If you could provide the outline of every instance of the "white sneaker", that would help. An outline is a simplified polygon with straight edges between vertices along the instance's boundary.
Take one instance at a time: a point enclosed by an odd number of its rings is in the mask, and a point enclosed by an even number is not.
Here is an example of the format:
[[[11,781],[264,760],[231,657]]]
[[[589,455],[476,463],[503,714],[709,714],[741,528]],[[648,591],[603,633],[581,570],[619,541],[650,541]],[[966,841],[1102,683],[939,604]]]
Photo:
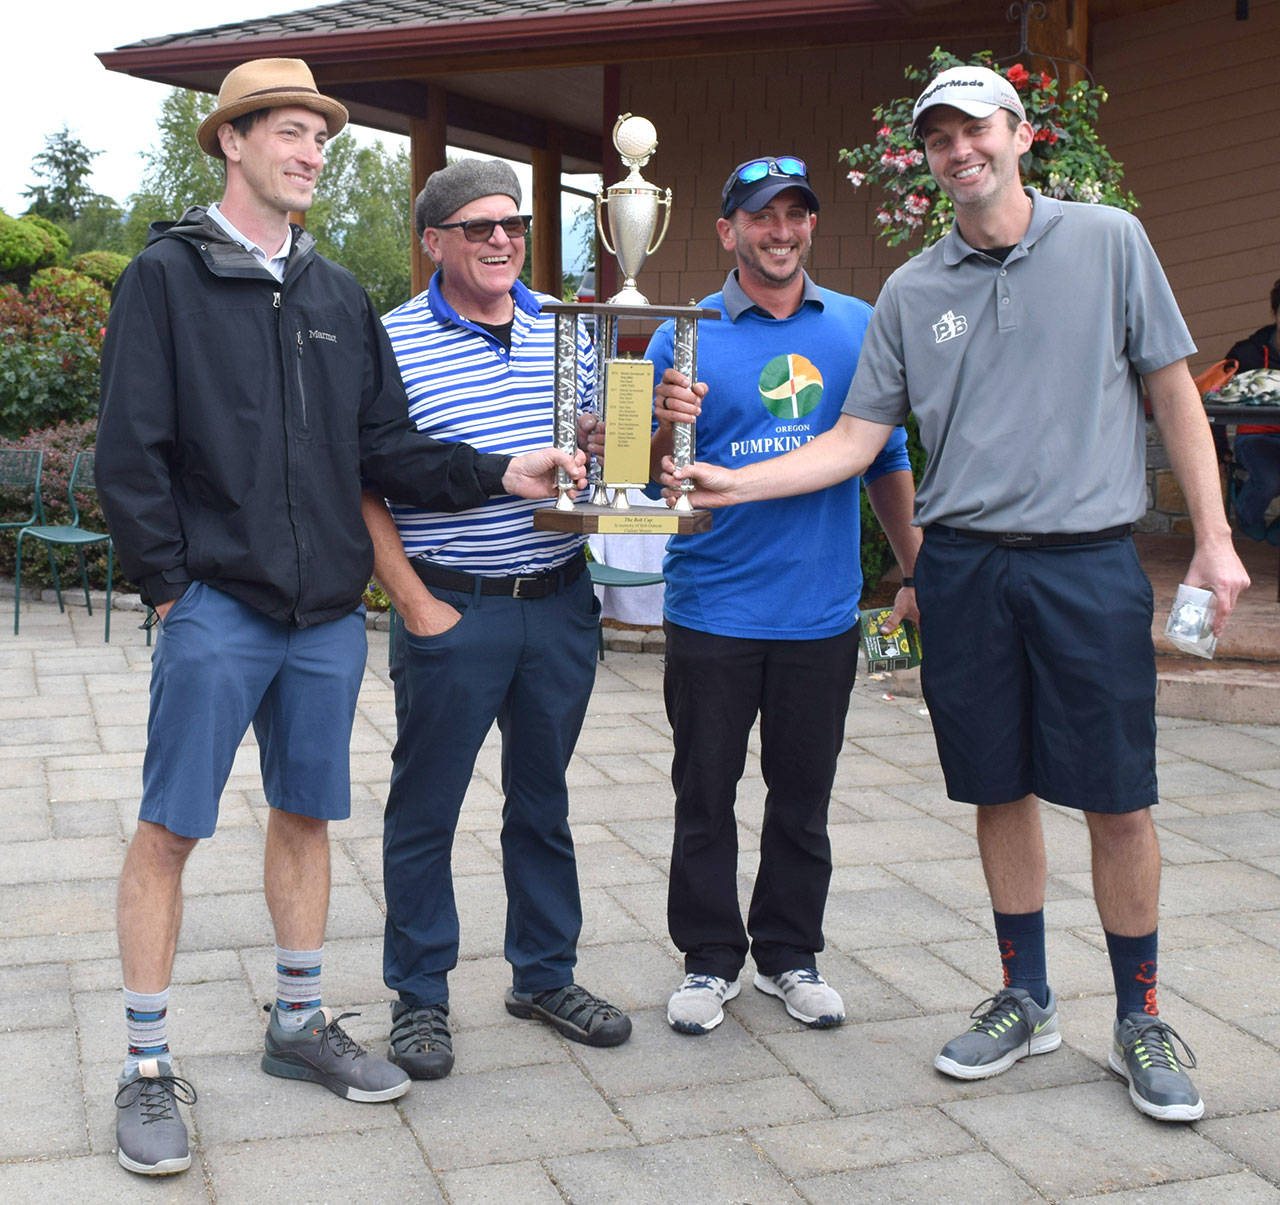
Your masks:
[[[813,1028],[826,1028],[840,1025],[846,1019],[841,995],[828,985],[815,968],[801,968],[769,976],[756,972],[753,985],[759,990],[782,1000],[788,1013],[794,1018]]]
[[[667,1018],[670,1025],[677,1032],[688,1034],[704,1034],[717,1026],[724,1020],[723,1003],[739,995],[740,985],[737,980],[731,982],[711,974],[687,974],[681,985],[669,1000]]]

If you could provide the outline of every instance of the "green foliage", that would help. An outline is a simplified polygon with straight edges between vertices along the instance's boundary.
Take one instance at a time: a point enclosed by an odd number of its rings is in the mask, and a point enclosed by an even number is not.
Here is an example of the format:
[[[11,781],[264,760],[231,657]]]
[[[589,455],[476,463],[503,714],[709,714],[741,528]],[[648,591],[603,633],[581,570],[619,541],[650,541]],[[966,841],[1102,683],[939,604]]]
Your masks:
[[[33,275],[29,284],[32,290],[45,289],[57,300],[74,308],[81,307],[87,302],[104,310],[109,307],[109,293],[103,286],[87,275],[73,269],[61,267],[44,268]]]
[[[1032,147],[1020,160],[1022,180],[1048,196],[1091,203],[1103,203],[1134,211],[1138,204],[1132,194],[1121,189],[1123,171],[1098,138],[1095,127],[1100,104],[1108,98],[1104,90],[1081,80],[1060,94],[1060,81],[1043,73],[1032,75],[1018,62],[1002,72],[1017,89],[1034,132]],[[872,110],[878,129],[873,142],[840,151],[840,157],[851,166],[847,177],[856,189],[869,182],[885,195],[875,215],[879,235],[890,245],[902,244],[921,232],[924,247],[940,239],[951,226],[952,205],[930,174],[923,151],[910,132],[914,96],[898,98]],[[936,47],[926,68],[907,67],[905,74],[917,94],[937,73],[966,63],[954,55]],[[999,70],[990,51],[982,51],[967,62]]]
[[[57,263],[63,248],[61,242],[46,229],[47,223],[26,217],[15,219],[0,211],[0,281],[13,281],[24,284],[34,270]]]
[[[363,601],[368,611],[376,611],[385,612],[391,610],[391,602],[389,597],[375,581],[369,581],[363,596]]]
[[[83,274],[109,290],[129,263],[129,257],[118,253],[106,250],[93,250],[78,255],[70,261],[68,266],[76,272]]]
[[[99,389],[99,360],[107,316],[106,293],[84,277],[88,288],[68,287],[63,283],[34,287],[26,298],[13,285],[0,286],[0,436],[18,437],[35,428],[51,426],[65,420],[82,421],[96,414]]]
[[[29,212],[56,222],[69,223],[78,218],[86,204],[95,196],[88,183],[93,169],[93,159],[104,152],[91,150],[64,125],[61,130],[45,137],[44,149],[32,160],[32,170],[38,181],[23,192],[23,196],[31,198]]]
[[[52,263],[61,263],[71,248],[72,237],[65,229],[54,222],[35,214],[27,213],[20,220],[33,225],[46,234],[53,240],[55,258]]]
[[[306,227],[316,238],[319,251],[352,272],[369,293],[377,311],[383,314],[411,297],[411,251],[414,240],[411,212],[412,199],[408,149],[387,150],[380,141],[369,147],[358,147],[349,136],[341,135],[327,144],[325,165]]]
[[[70,252],[74,256],[97,250],[120,252],[125,248],[125,224],[123,211],[112,198],[95,194],[83,207],[79,216],[68,224],[70,239]]]
[[[71,513],[68,501],[68,482],[76,454],[81,450],[93,448],[96,437],[96,419],[62,423],[12,439],[0,437],[0,448],[44,448],[41,487],[41,495],[46,522],[50,524],[71,523]],[[44,546],[28,539],[24,544],[23,585],[52,587],[53,580]],[[30,494],[0,487],[0,521],[20,521],[30,515]],[[81,515],[80,525],[88,530],[107,531],[105,520],[93,489],[83,492],[77,487],[76,500]],[[78,587],[79,575],[74,549],[58,547],[54,553],[64,590]],[[98,588],[105,588],[107,558],[106,547],[102,545],[86,549],[86,559],[91,584]],[[15,566],[15,538],[0,539],[0,574],[12,578]],[[128,585],[117,576],[116,587]]]

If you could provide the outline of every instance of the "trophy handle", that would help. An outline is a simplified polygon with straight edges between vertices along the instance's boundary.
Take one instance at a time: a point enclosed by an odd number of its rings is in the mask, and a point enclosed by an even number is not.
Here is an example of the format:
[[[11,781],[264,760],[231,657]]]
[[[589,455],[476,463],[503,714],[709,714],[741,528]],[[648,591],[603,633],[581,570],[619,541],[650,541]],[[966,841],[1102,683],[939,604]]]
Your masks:
[[[653,254],[662,243],[668,228],[672,207],[672,190],[668,187],[665,191],[665,197],[657,203],[665,207],[665,213],[661,230],[646,251],[646,256]]]
[[[595,207],[596,229],[603,246],[610,255],[616,256],[616,249],[609,244],[608,237],[606,232],[607,226],[603,219],[603,205],[608,202],[601,192],[597,192],[595,200]]]

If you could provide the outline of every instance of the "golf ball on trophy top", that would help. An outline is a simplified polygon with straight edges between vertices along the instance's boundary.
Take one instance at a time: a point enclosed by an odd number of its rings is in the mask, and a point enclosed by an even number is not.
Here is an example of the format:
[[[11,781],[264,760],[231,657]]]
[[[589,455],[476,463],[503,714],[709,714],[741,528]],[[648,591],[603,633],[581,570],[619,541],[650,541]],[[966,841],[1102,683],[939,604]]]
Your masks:
[[[614,135],[614,141],[620,155],[627,159],[647,157],[652,154],[657,144],[657,135],[655,126],[650,120],[641,116],[629,116],[619,124]]]

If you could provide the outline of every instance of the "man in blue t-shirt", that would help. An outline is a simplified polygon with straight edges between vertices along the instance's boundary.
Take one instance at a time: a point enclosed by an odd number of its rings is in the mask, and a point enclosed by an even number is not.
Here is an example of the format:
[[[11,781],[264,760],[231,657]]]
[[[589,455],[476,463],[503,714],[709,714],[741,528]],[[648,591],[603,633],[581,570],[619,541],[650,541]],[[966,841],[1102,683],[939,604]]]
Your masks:
[[[685,978],[668,1003],[668,1021],[678,1033],[703,1034],[723,1021],[723,1002],[737,996],[749,938],[757,989],[780,999],[792,1017],[819,1029],[844,1021],[843,1001],[815,969],[831,867],[826,815],[858,653],[860,479],[854,478],[817,493],[720,511],[712,532],[671,538],[664,565],[667,650],[664,691],[674,742],[675,827],[668,901],[669,933],[685,957]],[[719,464],[745,465],[799,446],[833,426],[851,381],[872,308],[862,301],[817,287],[804,270],[820,208],[801,159],[767,156],[739,165],[725,184],[717,233],[738,264],[721,290],[698,304],[720,310],[728,321],[706,323],[699,331],[699,395],[706,397],[697,432],[700,456]],[[910,577],[920,536],[911,525],[914,491],[901,427],[865,474],[867,493],[907,577],[896,599],[895,620],[916,613]],[[738,907],[735,797],[756,716],[760,716],[761,771],[767,789],[759,866],[746,927]],[[672,423],[688,416],[667,408],[668,393],[689,383],[673,369],[672,326],[657,330],[647,352],[657,375],[653,464],[671,451]]]

